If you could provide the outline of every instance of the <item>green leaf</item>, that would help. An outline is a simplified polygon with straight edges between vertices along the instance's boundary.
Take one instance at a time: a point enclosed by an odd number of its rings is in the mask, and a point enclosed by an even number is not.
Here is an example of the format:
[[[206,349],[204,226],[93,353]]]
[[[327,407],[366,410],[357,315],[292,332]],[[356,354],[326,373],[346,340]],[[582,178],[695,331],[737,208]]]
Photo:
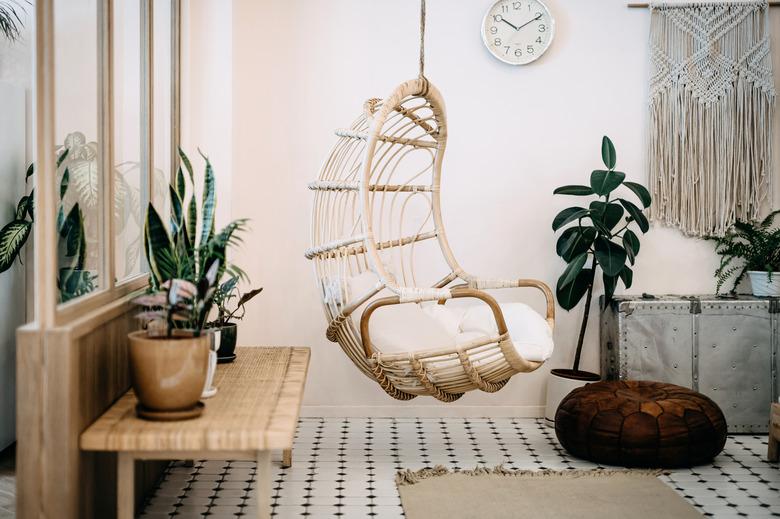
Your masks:
[[[582,253],[574,258],[568,265],[561,276],[559,282],[559,286],[563,288],[568,284],[573,282],[582,270],[588,258],[588,253]]]
[[[595,241],[595,256],[604,273],[608,276],[613,277],[618,275],[620,271],[624,266],[627,256],[626,251],[620,246],[603,237],[598,237]]]
[[[29,179],[34,173],[34,163],[31,163],[28,167],[26,171],[25,180],[26,184]]]
[[[184,175],[181,167],[179,167],[177,171],[176,182],[176,188],[179,199],[183,204],[183,200],[184,202],[186,191],[186,185]]]
[[[619,275],[620,279],[623,281],[624,285],[627,289],[632,286],[633,276],[633,272],[631,268],[626,265],[621,271]]]
[[[603,273],[603,280],[605,295],[605,302],[609,302],[612,298],[617,284],[618,276],[609,276]]]
[[[159,285],[171,279],[177,277],[178,271],[176,257],[171,239],[159,215],[151,203],[148,207],[145,229],[147,244],[148,244],[147,259],[151,270]]]
[[[593,195],[594,193],[590,187],[581,185],[567,185],[555,189],[553,194],[562,194],[567,195],[582,196]]]
[[[190,199],[186,225],[187,241],[189,254],[191,255],[195,245],[197,229],[198,213],[197,205],[194,194]]]
[[[611,140],[605,135],[602,140],[602,159],[606,167],[610,170],[614,168],[616,164],[616,153],[615,148]]]
[[[32,222],[21,220],[13,220],[0,230],[0,272],[4,272],[10,268],[22,249],[28,238],[32,229]]]
[[[645,234],[649,229],[649,224],[647,219],[640,209],[632,203],[623,199],[619,199],[618,201],[626,210],[629,214],[631,218],[637,223],[641,231]]]
[[[204,180],[202,207],[202,223],[200,243],[202,245],[208,241],[209,237],[213,235],[214,229],[214,223],[216,203],[215,182],[214,173],[210,161],[206,160],[206,166]]]
[[[619,223],[624,213],[623,209],[619,204],[613,203],[607,203],[599,201],[595,201],[590,204],[591,214],[591,219],[597,218],[604,226],[604,227],[610,231]]]
[[[191,183],[194,185],[194,174],[192,166],[190,160],[183,150],[179,146],[178,151],[181,161],[184,165],[189,175]]]
[[[586,293],[592,281],[593,275],[593,269],[587,268],[580,271],[574,281],[564,286],[560,284],[563,277],[559,278],[556,290],[557,298],[559,305],[566,310],[572,310]]]
[[[568,262],[574,257],[588,250],[595,239],[598,233],[596,229],[592,227],[581,227],[577,226],[566,229],[559,238],[556,246],[556,250],[559,256]]]
[[[56,163],[56,168],[59,168],[66,159],[68,156],[70,152],[70,148],[64,148],[57,158]]]
[[[573,207],[562,210],[554,219],[552,225],[553,231],[556,231],[565,225],[573,221],[588,215],[589,211],[581,207]]]
[[[79,205],[77,202],[68,213],[64,220],[59,236],[65,240],[66,256],[71,257],[78,256],[81,243],[81,215]]]
[[[645,187],[640,184],[634,182],[626,181],[622,184],[631,190],[640,200],[644,208],[650,207],[652,200],[651,196],[649,192]]]
[[[595,193],[601,196],[606,196],[619,186],[623,181],[625,177],[625,173],[617,171],[594,170],[591,175],[590,182],[592,188]]]
[[[629,229],[627,229],[623,235],[622,239],[623,245],[626,251],[628,258],[632,264],[635,262],[635,259],[639,252],[640,248],[640,242],[638,238],[634,232]]]
[[[177,192],[173,187],[169,185],[169,194],[171,202],[171,221],[172,231],[175,236],[178,233],[182,226],[183,213],[182,202]]]
[[[66,193],[69,185],[69,181],[70,177],[69,168],[66,167],[63,174],[60,184],[60,200],[64,200],[63,199]]]
[[[58,233],[59,232],[61,232],[63,228],[65,220],[64,209],[61,204],[58,209],[57,216],[57,220],[56,224]]]

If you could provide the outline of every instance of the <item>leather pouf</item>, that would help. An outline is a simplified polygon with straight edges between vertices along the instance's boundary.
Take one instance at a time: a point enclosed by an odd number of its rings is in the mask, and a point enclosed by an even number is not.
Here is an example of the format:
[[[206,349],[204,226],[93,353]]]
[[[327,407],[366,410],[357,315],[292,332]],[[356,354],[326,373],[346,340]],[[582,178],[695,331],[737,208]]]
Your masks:
[[[726,439],[726,420],[721,410],[711,399],[693,390],[672,384],[644,381],[602,381],[576,389],[566,396],[557,409],[555,420],[556,436],[565,449],[574,456],[603,464],[644,467],[682,467],[707,463],[723,450]]]

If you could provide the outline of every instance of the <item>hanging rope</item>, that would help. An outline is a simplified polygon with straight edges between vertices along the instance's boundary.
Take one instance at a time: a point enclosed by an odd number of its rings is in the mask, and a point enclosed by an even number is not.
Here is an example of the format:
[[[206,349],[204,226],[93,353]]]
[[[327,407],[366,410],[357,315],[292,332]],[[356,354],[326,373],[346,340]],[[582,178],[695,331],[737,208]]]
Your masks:
[[[425,51],[425,34],[426,12],[426,0],[421,0],[420,17],[420,39],[419,62],[419,77],[424,79]]]

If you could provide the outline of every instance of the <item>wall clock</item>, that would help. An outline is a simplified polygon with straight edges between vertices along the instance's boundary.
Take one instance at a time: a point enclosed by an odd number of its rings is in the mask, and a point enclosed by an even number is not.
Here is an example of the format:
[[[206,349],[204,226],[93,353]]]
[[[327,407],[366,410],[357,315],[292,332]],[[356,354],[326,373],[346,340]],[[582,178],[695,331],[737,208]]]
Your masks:
[[[555,22],[549,10],[541,0],[498,0],[490,7],[483,20],[482,33],[484,43],[493,56],[505,63],[513,65],[526,65],[538,59],[549,47],[554,37]]]

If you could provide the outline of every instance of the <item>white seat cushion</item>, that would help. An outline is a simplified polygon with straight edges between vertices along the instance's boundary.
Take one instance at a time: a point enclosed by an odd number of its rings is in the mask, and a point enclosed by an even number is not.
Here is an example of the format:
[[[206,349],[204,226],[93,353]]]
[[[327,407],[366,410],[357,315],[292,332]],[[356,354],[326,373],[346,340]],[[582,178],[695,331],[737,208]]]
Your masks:
[[[372,344],[376,349],[384,353],[402,353],[442,347],[452,347],[465,344],[481,338],[497,336],[498,331],[493,314],[488,305],[479,301],[465,307],[455,307],[429,302],[421,304],[405,304],[382,307],[374,312],[369,322],[369,331]],[[544,318],[527,305],[520,303],[501,303],[501,308],[515,348],[522,357],[530,361],[543,362],[549,358],[553,350],[552,331]],[[365,272],[348,279],[349,299],[353,300],[372,290],[380,280],[373,272]],[[355,325],[359,326],[364,307],[360,307],[352,315]],[[384,289],[381,298],[391,295],[390,291]]]

